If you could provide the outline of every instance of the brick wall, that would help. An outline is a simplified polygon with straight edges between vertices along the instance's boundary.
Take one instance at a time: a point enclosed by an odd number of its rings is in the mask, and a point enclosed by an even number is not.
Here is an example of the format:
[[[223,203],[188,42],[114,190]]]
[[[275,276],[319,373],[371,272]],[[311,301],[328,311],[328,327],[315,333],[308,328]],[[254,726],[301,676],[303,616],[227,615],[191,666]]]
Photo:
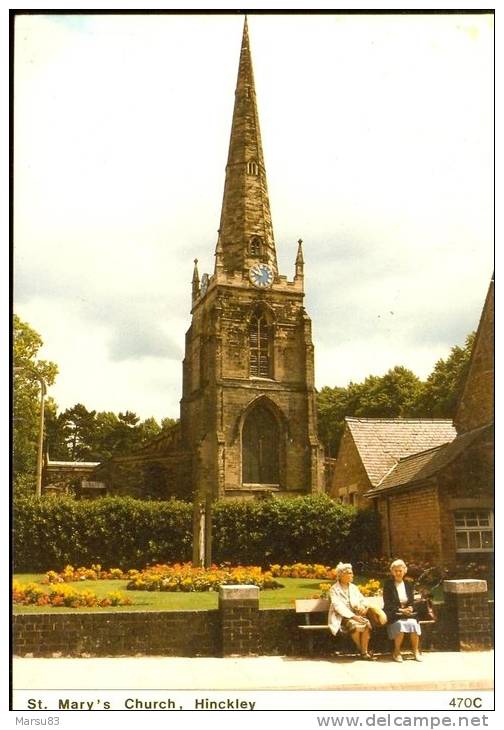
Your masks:
[[[441,558],[441,527],[440,510],[437,495],[437,489],[435,484],[395,494],[389,498],[389,537],[390,555],[399,556],[404,560],[427,561],[438,563]],[[382,497],[381,502],[386,499]]]
[[[51,656],[57,654],[76,656],[87,654],[98,656],[113,656],[141,654],[175,656],[218,656],[220,652],[220,620],[218,611],[200,611],[196,612],[130,612],[112,614],[108,613],[21,614],[13,616],[13,646],[15,655]]]
[[[458,510],[493,510],[494,504],[493,492],[494,476],[494,436],[492,427],[480,432],[479,437],[454,460],[421,485],[415,485],[411,488],[384,494],[376,499],[376,507],[381,516],[382,536],[382,554],[399,556],[406,560],[420,561],[426,560],[451,569],[458,563],[471,561],[485,564],[492,559],[494,552],[456,553],[454,513]]]
[[[14,654],[20,656],[30,655],[51,657],[55,654],[66,656],[128,656],[137,655],[190,656],[222,656],[222,621],[219,611],[181,612],[134,612],[116,613],[17,614],[13,618],[13,640]],[[268,609],[258,611],[254,629],[256,636],[253,654],[268,655],[306,656],[308,652],[307,636],[297,628],[303,619],[292,609]],[[453,650],[458,637],[453,622],[453,617],[442,604],[437,607],[438,621],[433,628],[430,647],[435,650]],[[337,650],[352,651],[352,645],[343,637],[334,638],[329,632],[320,632],[314,638],[314,653],[323,655]],[[372,636],[372,647],[379,651],[389,651],[390,647],[385,630],[381,629]],[[493,611],[489,610],[489,620],[492,621]],[[243,651],[237,646],[237,654]],[[493,609],[493,602],[488,605]]]
[[[491,429],[486,435],[475,443],[454,462],[438,476],[440,508],[441,513],[442,557],[444,564],[448,567],[453,567],[456,563],[469,560],[484,563],[489,559],[493,558],[493,553],[456,553],[454,514],[456,510],[487,509],[493,510],[494,504],[493,488],[494,482],[494,454],[493,433]]]

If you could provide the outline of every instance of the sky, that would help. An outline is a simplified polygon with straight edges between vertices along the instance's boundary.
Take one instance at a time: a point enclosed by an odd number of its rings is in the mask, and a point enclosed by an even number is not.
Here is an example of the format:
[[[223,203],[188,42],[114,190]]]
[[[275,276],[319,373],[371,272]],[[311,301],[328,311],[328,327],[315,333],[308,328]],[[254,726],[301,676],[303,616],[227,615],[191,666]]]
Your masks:
[[[192,260],[199,258],[199,271],[212,273],[223,188],[243,21],[241,15],[77,15],[54,14],[16,17],[14,100],[14,311],[43,336],[41,357],[57,362],[60,374],[49,392],[62,410],[79,402],[96,411],[134,411],[142,418],[178,417],[185,333],[190,324]],[[477,326],[493,268],[493,20],[491,15],[250,15],[248,22],[264,153],[280,273],[293,277],[298,238],[304,241],[306,308],[313,322],[317,387],[343,385],[403,364],[422,378]]]

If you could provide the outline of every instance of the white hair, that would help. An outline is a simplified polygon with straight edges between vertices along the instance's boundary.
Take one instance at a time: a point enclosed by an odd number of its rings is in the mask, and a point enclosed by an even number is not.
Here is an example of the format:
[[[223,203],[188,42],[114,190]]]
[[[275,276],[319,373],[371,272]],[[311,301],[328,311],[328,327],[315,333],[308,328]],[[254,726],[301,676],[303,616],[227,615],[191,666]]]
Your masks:
[[[391,572],[394,568],[399,567],[404,568],[405,572],[407,572],[407,567],[404,561],[400,559],[396,559],[391,563],[390,568]]]
[[[353,572],[352,564],[348,563],[341,563],[340,561],[336,567],[336,576],[338,580],[342,574],[346,573]]]

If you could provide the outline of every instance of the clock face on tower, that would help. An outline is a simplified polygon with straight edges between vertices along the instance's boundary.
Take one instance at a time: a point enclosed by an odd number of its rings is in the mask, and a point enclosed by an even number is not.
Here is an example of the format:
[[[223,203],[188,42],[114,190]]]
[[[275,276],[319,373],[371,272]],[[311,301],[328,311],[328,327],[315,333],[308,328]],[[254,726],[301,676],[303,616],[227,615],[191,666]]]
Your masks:
[[[259,288],[266,288],[270,287],[273,281],[273,272],[270,266],[260,262],[252,267],[249,272],[249,278],[253,285]]]

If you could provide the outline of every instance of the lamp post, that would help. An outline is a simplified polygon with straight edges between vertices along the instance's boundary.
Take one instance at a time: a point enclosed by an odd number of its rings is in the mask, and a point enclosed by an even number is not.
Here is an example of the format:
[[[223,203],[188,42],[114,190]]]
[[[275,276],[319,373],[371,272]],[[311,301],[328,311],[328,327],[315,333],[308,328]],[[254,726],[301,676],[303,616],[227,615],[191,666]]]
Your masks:
[[[19,372],[26,371],[32,374],[39,382],[41,387],[40,410],[39,428],[38,447],[37,460],[36,483],[36,493],[37,499],[41,497],[42,472],[43,450],[44,422],[44,401],[47,390],[46,384],[43,378],[36,369],[28,366],[20,366],[18,367],[14,367],[14,373]]]

